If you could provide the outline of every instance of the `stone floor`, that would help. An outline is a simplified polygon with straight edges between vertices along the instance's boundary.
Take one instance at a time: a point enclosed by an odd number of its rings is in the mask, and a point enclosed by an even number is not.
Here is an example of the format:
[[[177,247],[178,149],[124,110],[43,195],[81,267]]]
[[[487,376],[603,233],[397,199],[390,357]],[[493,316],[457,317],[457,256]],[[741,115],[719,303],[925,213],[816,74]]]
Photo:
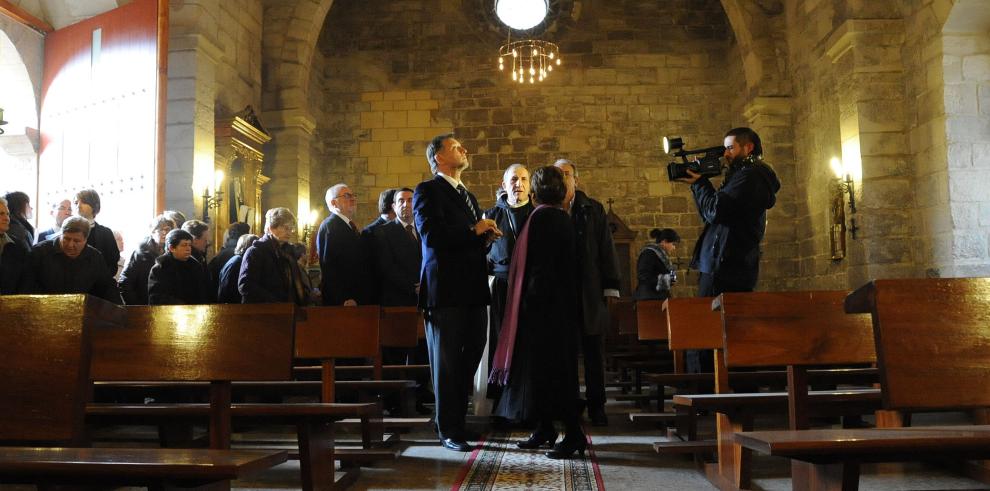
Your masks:
[[[636,426],[629,422],[626,414],[637,409],[631,404],[610,402],[608,406],[610,425],[604,428],[589,428],[606,490],[715,490],[690,461],[675,456],[662,458],[653,451],[652,443],[660,439],[661,429]],[[416,432],[402,435],[402,455],[397,461],[364,468],[352,490],[450,489],[459,471],[466,462],[469,455],[444,450],[436,442],[431,432]],[[957,490],[990,489],[987,485],[951,473],[945,470],[922,465],[864,466],[860,489],[864,491],[883,490]],[[789,465],[785,460],[757,456],[754,460],[754,491],[790,491]],[[267,472],[248,482],[236,482],[234,487],[253,490],[295,489],[298,485],[297,463],[289,462]],[[474,418],[472,427],[483,430],[485,425],[483,418]],[[933,421],[921,420],[918,424],[943,421],[945,417],[936,417]]]

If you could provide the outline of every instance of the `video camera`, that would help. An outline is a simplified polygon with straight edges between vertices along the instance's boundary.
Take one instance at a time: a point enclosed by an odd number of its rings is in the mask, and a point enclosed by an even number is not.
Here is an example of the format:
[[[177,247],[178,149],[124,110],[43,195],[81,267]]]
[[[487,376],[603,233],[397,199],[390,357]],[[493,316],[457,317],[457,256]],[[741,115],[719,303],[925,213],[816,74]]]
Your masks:
[[[695,150],[687,150],[683,148],[683,140],[679,137],[672,138],[664,137],[663,142],[664,152],[668,154],[674,151],[673,155],[682,159],[682,163],[674,162],[669,163],[667,167],[669,181],[690,177],[687,172],[688,168],[704,177],[720,176],[724,158],[725,146],[718,146]],[[703,155],[695,160],[689,161],[686,157],[690,155]]]

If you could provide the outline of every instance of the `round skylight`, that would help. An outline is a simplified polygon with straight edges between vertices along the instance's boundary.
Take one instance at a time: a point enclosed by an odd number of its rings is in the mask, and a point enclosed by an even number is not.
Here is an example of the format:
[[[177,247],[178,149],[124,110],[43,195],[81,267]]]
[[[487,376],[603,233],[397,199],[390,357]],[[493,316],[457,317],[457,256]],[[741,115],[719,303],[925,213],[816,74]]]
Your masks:
[[[528,30],[540,24],[546,17],[548,13],[548,0],[496,0],[495,11],[497,16],[504,24],[513,29],[518,30]]]

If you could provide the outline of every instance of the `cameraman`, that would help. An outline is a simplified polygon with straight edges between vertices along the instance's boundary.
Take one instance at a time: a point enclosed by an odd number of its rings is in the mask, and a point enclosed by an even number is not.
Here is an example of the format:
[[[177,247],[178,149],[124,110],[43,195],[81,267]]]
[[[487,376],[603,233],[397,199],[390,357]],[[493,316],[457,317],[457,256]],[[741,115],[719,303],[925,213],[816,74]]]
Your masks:
[[[759,135],[751,129],[743,127],[729,130],[724,137],[724,156],[727,168],[723,182],[717,191],[708,179],[688,169],[689,177],[678,180],[690,184],[704,228],[695,246],[690,266],[700,271],[698,295],[703,297],[716,296],[724,292],[752,292],[758,279],[760,252],[759,246],[766,229],[766,211],[775,205],[775,194],[780,188],[780,183],[773,169],[762,160],[763,150]],[[694,372],[712,370],[711,351],[688,357],[688,370]]]

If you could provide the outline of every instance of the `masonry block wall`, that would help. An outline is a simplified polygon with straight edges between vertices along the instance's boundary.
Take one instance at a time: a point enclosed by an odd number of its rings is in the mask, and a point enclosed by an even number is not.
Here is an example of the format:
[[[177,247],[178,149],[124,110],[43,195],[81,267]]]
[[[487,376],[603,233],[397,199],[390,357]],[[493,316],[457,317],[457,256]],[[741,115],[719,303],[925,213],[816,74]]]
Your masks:
[[[668,183],[663,166],[671,160],[661,152],[661,136],[682,136],[689,147],[698,148],[721,144],[723,132],[744,118],[732,112],[733,96],[728,71],[742,69],[728,58],[733,38],[718,1],[639,2],[595,3],[549,38],[561,45],[563,65],[541,84],[514,84],[506,72],[498,72],[496,54],[502,39],[488,35],[459,2],[394,2],[375,0],[360,3],[336,2],[329,11],[317,54],[323,60],[322,96],[315,98],[321,154],[315,158],[323,177],[314,183],[312,195],[321,195],[326,186],[342,180],[357,188],[361,195],[358,222],[372,220],[378,191],[390,186],[414,186],[430,173],[424,156],[426,140],[440,132],[454,131],[471,153],[472,167],[465,179],[485,208],[492,205],[504,168],[518,161],[532,168],[566,157],[578,163],[580,187],[600,201],[614,200],[613,209],[639,233],[640,242],[645,245],[650,227],[673,227],[685,237],[678,258],[684,268],[701,227],[687,185]]]

